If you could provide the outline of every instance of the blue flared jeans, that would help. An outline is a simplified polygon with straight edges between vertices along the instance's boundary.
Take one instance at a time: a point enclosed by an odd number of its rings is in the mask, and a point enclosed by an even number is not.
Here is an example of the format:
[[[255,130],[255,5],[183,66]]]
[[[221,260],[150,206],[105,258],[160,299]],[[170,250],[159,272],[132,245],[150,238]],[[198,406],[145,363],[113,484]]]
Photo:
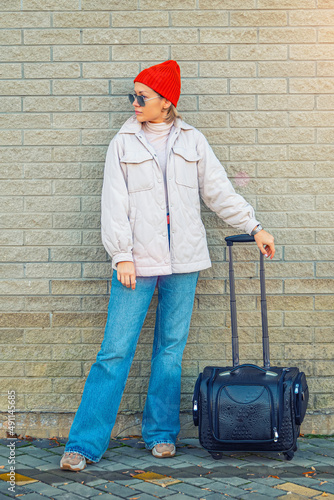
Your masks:
[[[147,395],[142,420],[142,437],[148,450],[158,443],[175,443],[180,428],[181,362],[188,336],[199,272],[195,272],[147,277],[137,277],[135,290],[125,287],[117,278],[117,271],[114,269],[103,342],[85,383],[81,401],[72,424],[65,450],[77,452],[97,463],[108,448],[110,438],[133,359],[141,330],[155,289],[158,288],[158,300],[151,361],[151,371]]]

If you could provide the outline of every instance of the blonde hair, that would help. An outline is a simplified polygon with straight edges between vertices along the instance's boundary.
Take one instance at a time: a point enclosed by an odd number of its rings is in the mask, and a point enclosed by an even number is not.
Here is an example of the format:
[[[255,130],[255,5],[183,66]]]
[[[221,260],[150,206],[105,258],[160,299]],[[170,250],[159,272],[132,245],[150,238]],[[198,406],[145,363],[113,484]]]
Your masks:
[[[167,114],[164,120],[167,123],[171,123],[177,118],[183,119],[182,118],[182,117],[179,113],[176,108],[172,103],[169,108],[167,110]],[[162,98],[164,98],[164,96],[163,96],[157,92],[156,93]]]
[[[171,105],[167,110],[167,114],[164,120],[167,123],[171,123],[176,119],[174,118],[178,118],[182,119],[181,115],[178,112],[176,108],[172,103]]]

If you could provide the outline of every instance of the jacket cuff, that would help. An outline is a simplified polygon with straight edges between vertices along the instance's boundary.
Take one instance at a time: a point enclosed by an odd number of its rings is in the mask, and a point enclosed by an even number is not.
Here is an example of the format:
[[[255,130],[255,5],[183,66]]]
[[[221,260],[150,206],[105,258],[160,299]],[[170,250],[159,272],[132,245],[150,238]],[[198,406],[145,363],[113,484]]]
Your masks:
[[[253,218],[248,221],[245,227],[245,232],[250,235],[251,235],[251,233],[255,227],[256,226],[261,223],[257,220],[258,219]]]
[[[112,266],[115,270],[116,268],[116,264],[118,264],[118,262],[125,261],[130,261],[134,262],[133,256],[132,253],[117,253],[112,259]]]

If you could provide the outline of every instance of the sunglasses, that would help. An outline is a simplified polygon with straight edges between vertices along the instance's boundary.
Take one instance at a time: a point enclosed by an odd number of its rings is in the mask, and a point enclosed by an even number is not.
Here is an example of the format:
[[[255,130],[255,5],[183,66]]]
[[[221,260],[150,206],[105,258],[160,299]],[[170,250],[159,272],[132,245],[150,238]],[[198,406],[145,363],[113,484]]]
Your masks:
[[[161,96],[156,96],[151,98],[147,98],[143,96],[135,94],[136,93],[132,94],[131,93],[127,95],[129,99],[131,104],[137,99],[139,106],[143,107],[145,106],[145,102],[156,98]]]

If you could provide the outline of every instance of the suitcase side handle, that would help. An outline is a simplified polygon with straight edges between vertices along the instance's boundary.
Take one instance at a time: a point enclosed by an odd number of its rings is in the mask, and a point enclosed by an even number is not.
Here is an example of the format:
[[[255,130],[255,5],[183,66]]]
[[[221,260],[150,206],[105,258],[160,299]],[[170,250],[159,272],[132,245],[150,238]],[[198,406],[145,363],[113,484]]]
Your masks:
[[[232,249],[233,243],[255,242],[255,238],[247,234],[242,234],[240,235],[236,235],[225,237],[225,239],[229,248],[229,272],[230,294],[231,323],[232,333],[232,348],[233,366],[235,367],[239,365],[239,350],[237,326],[236,299],[235,294],[235,285],[233,263]],[[263,349],[263,358],[264,368],[267,369],[270,367],[269,340],[268,333],[268,327],[267,308],[265,284],[264,256],[260,250],[260,276],[261,298],[262,337]]]

